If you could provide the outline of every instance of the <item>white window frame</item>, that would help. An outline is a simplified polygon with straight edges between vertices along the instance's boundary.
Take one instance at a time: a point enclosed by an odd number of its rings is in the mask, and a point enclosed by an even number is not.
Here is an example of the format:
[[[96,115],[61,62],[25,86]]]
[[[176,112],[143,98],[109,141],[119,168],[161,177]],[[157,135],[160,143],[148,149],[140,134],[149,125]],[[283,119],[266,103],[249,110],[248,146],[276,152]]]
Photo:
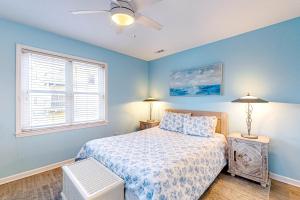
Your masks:
[[[108,75],[107,77],[108,69],[108,64],[94,60],[79,57],[60,53],[50,51],[29,46],[18,44],[16,46],[16,137],[21,137],[37,135],[45,134],[49,133],[66,131],[70,130],[86,128],[95,127],[105,125],[107,125],[109,121],[108,120]],[[103,66],[105,71],[105,82],[104,80],[105,88],[104,95],[105,107],[104,105],[105,113],[105,118],[106,119],[94,122],[81,123],[69,125],[53,126],[54,127],[41,128],[28,131],[23,131],[21,125],[21,113],[22,109],[21,94],[21,56],[23,50],[26,50],[52,56],[57,56],[66,59],[96,64]]]

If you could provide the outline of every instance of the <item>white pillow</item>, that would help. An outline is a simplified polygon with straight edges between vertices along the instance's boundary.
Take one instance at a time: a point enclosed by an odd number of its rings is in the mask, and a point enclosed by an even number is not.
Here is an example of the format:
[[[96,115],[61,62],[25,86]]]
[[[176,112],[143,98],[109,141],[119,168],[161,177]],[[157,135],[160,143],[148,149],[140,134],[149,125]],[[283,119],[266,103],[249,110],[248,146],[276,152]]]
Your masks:
[[[186,118],[190,117],[191,113],[186,113],[188,114],[183,113],[167,112],[165,112],[162,119],[160,123],[160,128],[163,129],[171,131],[180,132],[182,133],[183,131],[183,123]]]
[[[210,137],[214,135],[215,133],[217,122],[217,117],[215,116],[197,116],[193,117],[189,117],[184,119],[183,129],[183,133],[188,135],[192,135],[206,137]]]

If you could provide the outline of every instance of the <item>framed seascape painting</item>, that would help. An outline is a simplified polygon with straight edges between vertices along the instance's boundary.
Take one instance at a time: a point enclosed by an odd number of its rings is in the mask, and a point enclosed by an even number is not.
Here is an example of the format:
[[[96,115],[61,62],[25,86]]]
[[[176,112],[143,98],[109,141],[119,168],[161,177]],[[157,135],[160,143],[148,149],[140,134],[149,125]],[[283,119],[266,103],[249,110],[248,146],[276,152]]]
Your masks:
[[[169,90],[170,96],[198,96],[217,95],[221,95],[222,93],[223,65],[220,63],[216,64],[200,67],[189,69],[180,70],[172,72],[170,76],[170,88]]]

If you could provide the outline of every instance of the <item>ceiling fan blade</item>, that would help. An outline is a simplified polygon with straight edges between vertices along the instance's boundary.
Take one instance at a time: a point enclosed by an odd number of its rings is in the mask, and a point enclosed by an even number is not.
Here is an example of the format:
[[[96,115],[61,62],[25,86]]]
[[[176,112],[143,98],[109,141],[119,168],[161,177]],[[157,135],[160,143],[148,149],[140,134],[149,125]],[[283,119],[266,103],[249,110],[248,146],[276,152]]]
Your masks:
[[[147,27],[152,28],[158,30],[160,30],[164,27],[161,24],[150,18],[137,13],[136,16],[136,22]]]
[[[135,0],[134,2],[138,11],[140,11],[144,9],[149,6],[159,2],[163,0]]]
[[[119,4],[118,0],[110,0],[111,2],[115,4],[120,6],[120,2]]]
[[[73,14],[76,15],[93,14],[97,14],[99,13],[110,12],[107,10],[75,10],[70,12]]]

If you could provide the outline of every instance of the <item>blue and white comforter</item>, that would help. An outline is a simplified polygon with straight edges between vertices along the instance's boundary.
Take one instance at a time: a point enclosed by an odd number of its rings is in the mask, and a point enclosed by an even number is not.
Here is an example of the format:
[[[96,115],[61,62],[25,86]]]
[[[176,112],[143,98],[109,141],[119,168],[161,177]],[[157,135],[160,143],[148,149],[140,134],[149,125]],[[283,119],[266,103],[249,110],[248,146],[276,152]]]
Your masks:
[[[111,170],[119,176],[124,179],[126,190],[133,191],[140,200],[198,200],[199,198],[214,180],[226,163],[225,153],[226,145],[226,141],[223,135],[217,134],[213,137],[209,138],[190,136],[178,133],[163,130],[157,127],[149,129],[124,135],[93,140],[86,143],[77,155],[77,159],[83,159],[89,157],[93,157]]]

